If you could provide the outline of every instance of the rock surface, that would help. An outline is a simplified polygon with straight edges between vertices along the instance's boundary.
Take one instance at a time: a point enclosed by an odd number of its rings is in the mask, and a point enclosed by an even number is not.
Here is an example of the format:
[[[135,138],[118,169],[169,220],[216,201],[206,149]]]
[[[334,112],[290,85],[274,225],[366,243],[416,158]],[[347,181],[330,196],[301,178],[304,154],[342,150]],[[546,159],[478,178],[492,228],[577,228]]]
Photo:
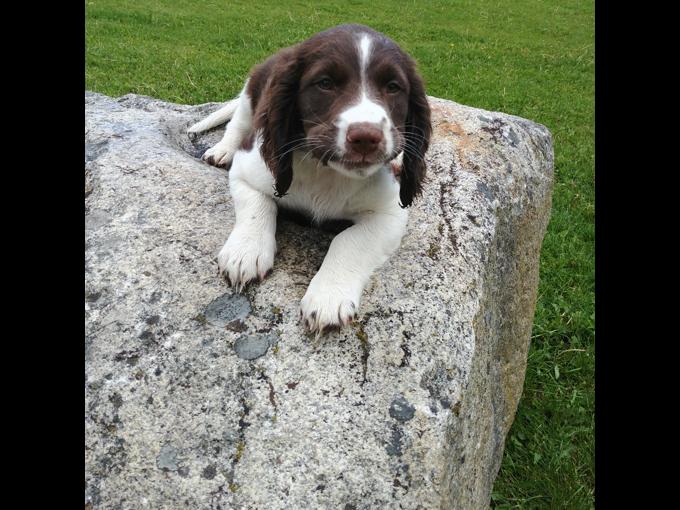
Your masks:
[[[221,136],[222,127],[190,140],[184,129],[217,107],[217,103],[185,107],[131,94],[117,99],[89,92],[85,94],[86,280],[85,313],[86,411],[86,508],[251,509],[317,508],[372,509],[488,508],[490,493],[522,389],[536,297],[540,247],[550,214],[553,173],[552,137],[544,127],[517,117],[484,111],[431,97],[435,138],[427,155],[429,178],[423,197],[411,208],[408,231],[398,252],[374,275],[365,292],[356,324],[317,340],[306,335],[297,320],[298,304],[326,251],[333,235],[281,219],[277,235],[279,250],[272,275],[241,295],[234,295],[218,277],[215,258],[234,222],[226,173],[196,159]]]

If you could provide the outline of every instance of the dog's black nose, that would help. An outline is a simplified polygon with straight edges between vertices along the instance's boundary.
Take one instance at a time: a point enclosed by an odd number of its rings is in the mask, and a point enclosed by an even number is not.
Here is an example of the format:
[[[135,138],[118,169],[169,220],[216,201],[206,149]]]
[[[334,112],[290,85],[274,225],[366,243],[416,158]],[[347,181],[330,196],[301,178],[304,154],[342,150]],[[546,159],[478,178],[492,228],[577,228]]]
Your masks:
[[[383,141],[383,133],[381,127],[368,123],[356,123],[349,126],[346,137],[347,142],[353,151],[365,155],[375,152],[378,148],[379,144]]]

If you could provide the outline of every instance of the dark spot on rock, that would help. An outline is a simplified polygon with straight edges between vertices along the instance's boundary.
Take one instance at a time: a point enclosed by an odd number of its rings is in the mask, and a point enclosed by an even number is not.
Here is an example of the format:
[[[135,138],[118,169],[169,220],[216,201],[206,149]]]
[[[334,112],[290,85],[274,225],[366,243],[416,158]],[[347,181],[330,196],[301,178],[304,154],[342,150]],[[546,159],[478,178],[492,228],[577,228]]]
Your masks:
[[[114,361],[121,362],[119,361],[124,361],[128,360],[131,356],[135,356],[134,355],[133,351],[121,351],[114,356]]]
[[[368,341],[368,337],[365,332],[363,323],[358,323],[357,328],[356,335],[360,342],[360,345],[362,350],[362,354],[361,358],[363,370],[362,371],[362,380],[360,384],[362,387],[367,381],[367,377],[368,359],[370,355],[370,347]],[[368,320],[367,318],[364,320]]]
[[[145,344],[152,343],[156,342],[155,341],[155,337],[154,333],[150,330],[145,330],[139,335],[139,339],[143,340]]]
[[[423,389],[427,389],[432,399],[436,402],[441,402],[444,400],[449,400],[449,386],[451,378],[444,364],[438,361],[433,368],[426,371],[423,375],[421,379],[420,385]]]
[[[459,416],[461,407],[461,403],[459,400],[452,408],[453,413],[457,416]]]
[[[426,253],[428,256],[434,260],[438,260],[438,254],[440,250],[440,248],[439,244],[432,242]]]
[[[494,201],[494,196],[490,189],[489,188],[485,183],[481,181],[477,183],[477,190],[484,195],[486,199],[490,202]]]
[[[85,162],[87,163],[93,161],[103,154],[107,150],[108,140],[104,140],[104,141],[92,143],[85,143]]]
[[[402,343],[400,347],[402,350],[404,354],[400,363],[399,367],[405,367],[409,365],[411,354],[411,352],[405,342],[403,343]],[[407,339],[406,333],[403,334],[405,335]]]
[[[211,464],[205,468],[201,474],[202,478],[210,480],[210,479],[214,479],[216,475],[216,468],[215,466]]]
[[[403,435],[402,431],[399,428],[395,427],[392,430],[391,436],[386,446],[386,450],[389,456],[398,456],[402,455],[401,439]]]
[[[156,376],[158,376],[163,372],[159,369],[161,368],[156,368],[154,372],[155,377]]]
[[[465,455],[463,455],[460,459],[460,463],[463,464],[465,461]]]
[[[398,478],[395,477],[393,481],[393,486],[396,487],[400,487],[406,489],[408,489],[408,487],[404,485],[402,485]]]
[[[153,315],[149,317],[148,317],[145,322],[149,325],[155,325],[159,323],[160,317],[159,315]]]
[[[231,322],[226,325],[226,329],[227,329],[234,332],[241,332],[245,331],[249,328],[248,327],[242,320],[238,319],[236,320]]]
[[[516,134],[512,129],[513,128],[509,126],[500,118],[488,119],[480,117],[480,119],[491,123],[491,126],[482,126],[480,130],[488,132],[496,143],[503,140],[509,141],[512,146],[516,146],[519,140]]]
[[[95,391],[99,390],[102,386],[104,384],[100,381],[93,381],[95,382],[88,383],[88,389]]]
[[[234,349],[238,357],[247,360],[252,360],[263,356],[271,346],[276,344],[277,338],[271,334],[266,335],[258,334],[254,334],[254,335],[242,336],[234,343]]]
[[[297,382],[292,382],[286,383],[286,386],[290,389],[295,389],[299,383],[299,381]]]
[[[389,413],[391,417],[403,423],[413,418],[415,411],[415,407],[410,404],[403,396],[399,396],[393,400],[390,406]]]
[[[115,437],[112,445],[108,447],[104,455],[99,458],[98,462],[102,469],[112,474],[117,474],[121,472],[127,461],[127,454],[125,450],[125,440],[119,437]]]
[[[281,310],[278,306],[272,306],[271,310],[272,314],[272,319],[278,324],[280,324],[283,320],[283,314]]]
[[[189,476],[190,472],[190,468],[186,466],[181,466],[183,467],[179,467],[178,471],[177,471],[180,477],[181,476],[182,478],[186,478]]]
[[[153,304],[158,302],[160,299],[162,295],[161,292],[157,291],[154,291],[151,295],[149,299],[149,303]]]
[[[325,485],[321,484],[319,484],[315,489],[315,491],[319,491],[323,492],[325,488]]]
[[[153,404],[154,402],[153,396],[149,396],[146,402],[149,405]]]
[[[94,302],[98,300],[101,296],[101,291],[96,291],[98,292],[87,292],[85,296],[85,300],[88,302]]]
[[[111,396],[109,398],[110,401],[113,405],[116,410],[120,408],[122,406],[123,400],[120,394],[116,392]]]
[[[98,486],[91,483],[86,485],[85,495],[86,509],[89,504],[91,509],[93,505],[97,505],[101,502],[100,491]]]
[[[239,431],[242,434],[245,429],[250,426],[249,422],[245,421],[245,419],[249,414],[250,408],[244,400],[240,400],[243,408],[243,413],[242,413],[238,423]]]

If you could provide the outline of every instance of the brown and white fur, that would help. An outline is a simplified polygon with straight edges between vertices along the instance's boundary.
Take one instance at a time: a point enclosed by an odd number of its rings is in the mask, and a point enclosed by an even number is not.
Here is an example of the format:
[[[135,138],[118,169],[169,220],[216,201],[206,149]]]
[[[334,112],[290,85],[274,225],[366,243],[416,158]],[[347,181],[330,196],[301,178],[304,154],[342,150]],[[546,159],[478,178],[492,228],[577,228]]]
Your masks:
[[[250,281],[264,278],[272,268],[276,251],[275,232],[278,206],[304,213],[317,222],[338,219],[351,220],[354,224],[334,237],[323,263],[301,300],[300,315],[309,330],[318,332],[348,324],[356,315],[363,290],[371,274],[398,249],[407,224],[407,208],[421,191],[425,173],[424,157],[431,133],[430,111],[421,78],[417,74],[414,61],[387,37],[363,25],[342,25],[320,33],[299,44],[280,51],[252,70],[239,96],[187,131],[202,132],[230,119],[222,140],[204,154],[203,159],[213,165],[230,168],[229,180],[236,216],[235,226],[218,257],[219,271],[238,292]]]

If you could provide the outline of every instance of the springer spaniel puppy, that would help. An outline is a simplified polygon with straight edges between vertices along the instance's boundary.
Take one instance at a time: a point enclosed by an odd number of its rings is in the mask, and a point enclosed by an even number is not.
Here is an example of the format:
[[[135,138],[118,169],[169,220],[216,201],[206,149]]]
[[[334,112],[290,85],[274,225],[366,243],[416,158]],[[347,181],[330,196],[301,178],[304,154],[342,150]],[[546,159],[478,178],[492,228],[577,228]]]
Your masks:
[[[371,274],[398,249],[407,224],[407,208],[421,192],[426,169],[424,159],[431,133],[430,111],[423,84],[414,61],[389,38],[366,26],[351,24],[328,29],[299,44],[283,49],[253,69],[239,96],[188,130],[193,133],[204,131],[229,120],[223,139],[204,154],[203,159],[212,165],[230,168],[229,180],[236,216],[235,226],[218,257],[219,272],[239,293],[250,280],[263,279],[272,268],[276,251],[275,233],[278,207],[304,213],[318,224],[326,220],[350,220],[354,224],[334,237],[323,263],[301,300],[300,315],[309,330],[317,333],[347,325],[356,315],[363,290]]]

